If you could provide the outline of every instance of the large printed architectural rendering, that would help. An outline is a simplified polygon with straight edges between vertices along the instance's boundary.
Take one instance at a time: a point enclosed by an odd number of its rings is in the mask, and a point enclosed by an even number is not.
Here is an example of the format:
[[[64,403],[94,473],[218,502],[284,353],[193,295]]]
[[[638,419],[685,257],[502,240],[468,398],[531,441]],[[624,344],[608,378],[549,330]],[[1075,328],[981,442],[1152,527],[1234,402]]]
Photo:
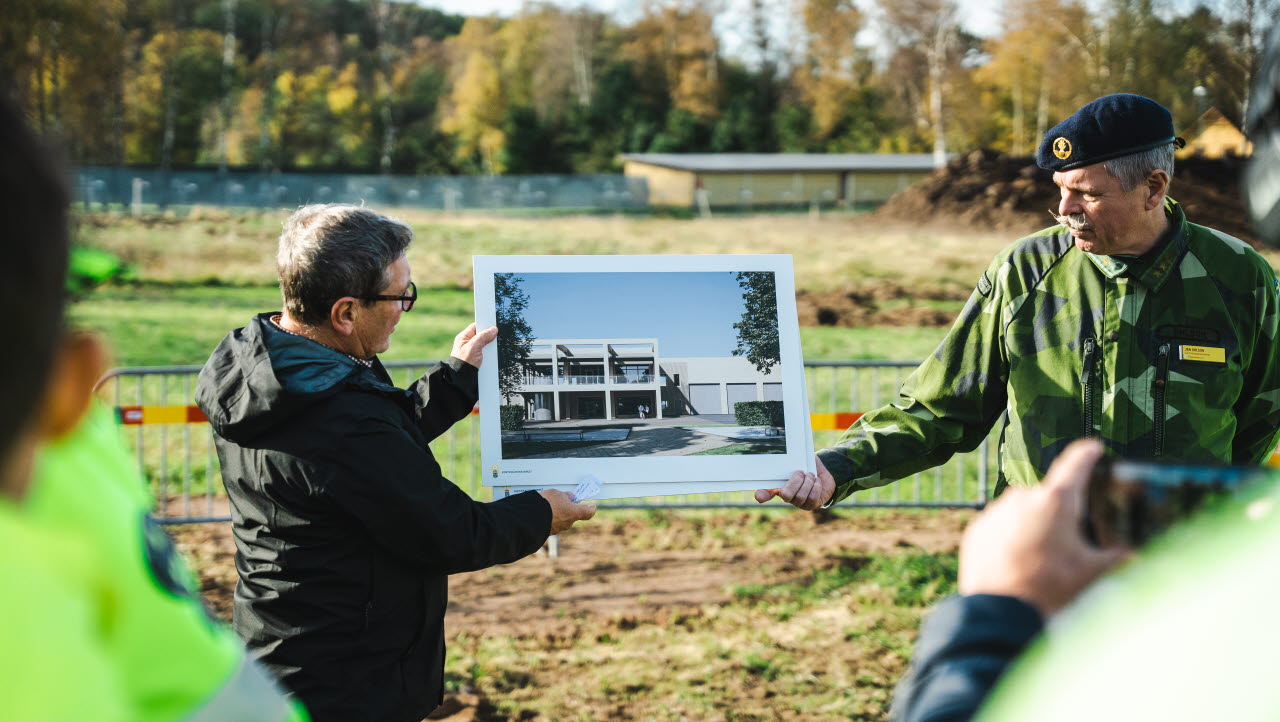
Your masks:
[[[548,421],[631,418],[659,419],[687,415],[733,415],[735,402],[783,400],[782,377],[778,365],[762,374],[744,357],[661,357],[657,338],[639,339],[538,339],[533,342],[523,381],[513,398],[503,399],[506,404],[523,404],[528,421]]]

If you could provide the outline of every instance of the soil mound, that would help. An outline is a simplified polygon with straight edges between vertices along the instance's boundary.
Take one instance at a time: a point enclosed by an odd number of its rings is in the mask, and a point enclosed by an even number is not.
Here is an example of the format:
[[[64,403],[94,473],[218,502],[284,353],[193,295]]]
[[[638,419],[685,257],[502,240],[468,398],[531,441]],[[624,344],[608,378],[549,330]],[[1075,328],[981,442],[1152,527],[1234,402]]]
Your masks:
[[[886,280],[856,284],[847,290],[818,292],[801,289],[796,292],[798,319],[801,326],[832,326],[849,327],[872,326],[900,326],[941,327],[948,326],[954,321],[956,313],[929,305],[927,301],[943,301],[964,302],[969,292],[948,291],[942,288],[910,288],[900,283]]]
[[[1052,180],[1052,174],[1036,166],[1033,157],[1008,155],[989,150],[976,150],[955,159],[926,179],[897,194],[872,214],[878,220],[902,224],[943,223],[956,228],[985,229],[1008,232],[1014,237],[1053,225],[1048,210],[1057,207],[1058,191]],[[1241,160],[1188,158],[1177,160],[1170,195],[1184,206],[1189,220],[1224,232],[1258,246],[1244,209],[1239,187]]]

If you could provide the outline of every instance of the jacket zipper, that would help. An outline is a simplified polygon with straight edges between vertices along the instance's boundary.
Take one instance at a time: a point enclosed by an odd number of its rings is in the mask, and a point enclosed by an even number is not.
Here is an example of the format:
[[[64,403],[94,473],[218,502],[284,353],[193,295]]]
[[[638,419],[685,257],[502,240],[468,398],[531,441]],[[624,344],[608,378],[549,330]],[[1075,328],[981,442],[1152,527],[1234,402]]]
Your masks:
[[[1094,399],[1093,380],[1096,362],[1096,341],[1091,337],[1084,340],[1084,351],[1083,370],[1081,376],[1081,383],[1083,387],[1084,417],[1083,438],[1089,438],[1095,436],[1094,425]]]
[[[1163,455],[1164,432],[1164,426],[1166,414],[1165,389],[1167,382],[1170,344],[1164,343],[1158,349],[1156,371],[1153,394],[1154,406],[1153,457],[1159,457]]]

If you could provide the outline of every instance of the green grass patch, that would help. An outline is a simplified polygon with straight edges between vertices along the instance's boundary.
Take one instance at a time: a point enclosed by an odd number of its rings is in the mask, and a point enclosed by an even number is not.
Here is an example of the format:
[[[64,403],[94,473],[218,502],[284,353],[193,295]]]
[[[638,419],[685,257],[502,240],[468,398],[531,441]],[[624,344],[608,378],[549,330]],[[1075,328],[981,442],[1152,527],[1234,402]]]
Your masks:
[[[806,361],[831,360],[875,360],[920,361],[935,350],[946,334],[947,328],[925,327],[884,327],[878,326],[853,328],[822,326],[818,327],[801,327],[800,332],[803,354]]]
[[[925,607],[933,604],[956,591],[958,556],[953,553],[907,553],[903,554],[876,556],[863,570],[866,578],[881,586],[894,589],[894,603],[899,606]]]
[[[838,556],[831,567],[819,570],[799,580],[775,586],[755,584],[736,587],[733,591],[735,598],[743,602],[775,604],[798,601],[808,603],[841,596],[852,591],[887,590],[896,606],[917,607],[930,606],[956,590],[957,555],[953,553],[904,552],[895,554],[868,556]]]
[[[144,284],[133,286],[112,286],[98,289],[71,307],[71,319],[77,326],[103,333],[113,349],[116,365],[139,366],[201,364],[229,331],[246,325],[257,313],[281,309],[279,289],[261,286],[203,286]],[[389,351],[380,357],[385,361],[438,359],[448,355],[455,335],[474,319],[469,290],[451,288],[420,290],[420,300],[413,310],[402,315]]]
[[[786,454],[785,443],[781,444],[770,442],[765,443],[740,443],[697,452],[690,455],[697,456],[724,455],[763,454]]]

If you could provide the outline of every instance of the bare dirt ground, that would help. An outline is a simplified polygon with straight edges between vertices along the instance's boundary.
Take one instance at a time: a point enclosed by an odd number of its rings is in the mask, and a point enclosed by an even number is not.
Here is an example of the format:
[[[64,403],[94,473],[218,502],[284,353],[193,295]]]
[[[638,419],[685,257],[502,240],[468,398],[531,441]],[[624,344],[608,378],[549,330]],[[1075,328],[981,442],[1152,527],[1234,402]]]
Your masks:
[[[742,625],[755,629],[764,620],[782,619],[793,626],[811,612],[818,628],[830,628],[837,617],[856,628],[868,598],[879,599],[883,582],[870,581],[871,591],[848,592],[783,613],[753,598],[768,599],[771,588],[809,589],[816,578],[867,564],[872,557],[953,552],[971,512],[853,510],[834,515],[729,511],[692,513],[606,511],[560,538],[560,558],[552,558],[544,551],[513,564],[453,577],[448,615],[450,695],[433,718],[459,720],[564,719],[822,719],[834,715],[881,719],[889,690],[902,671],[919,613],[866,623],[869,634],[900,634],[864,649],[836,638],[807,645],[796,641],[808,633],[768,631],[775,637],[725,642],[739,623],[728,620],[744,614]],[[200,572],[204,599],[219,616],[228,617],[235,576],[230,528],[226,523],[174,527],[174,536]],[[781,689],[767,694],[765,681],[781,683],[791,669],[820,670],[832,664],[830,643],[845,648],[857,659],[832,672],[837,679],[846,667],[856,667],[869,698],[833,702],[816,711]],[[627,649],[640,658],[676,654],[673,648],[722,644],[731,648],[696,652],[687,673],[679,660],[627,661]],[[795,695],[812,697],[809,687],[835,685],[831,679],[789,683]],[[664,687],[660,677],[685,678],[678,689]],[[572,683],[564,690],[566,673],[592,688],[588,693]],[[589,674],[616,664],[605,682]],[[738,662],[738,651],[756,649]],[[618,679],[639,679],[619,687]]]

